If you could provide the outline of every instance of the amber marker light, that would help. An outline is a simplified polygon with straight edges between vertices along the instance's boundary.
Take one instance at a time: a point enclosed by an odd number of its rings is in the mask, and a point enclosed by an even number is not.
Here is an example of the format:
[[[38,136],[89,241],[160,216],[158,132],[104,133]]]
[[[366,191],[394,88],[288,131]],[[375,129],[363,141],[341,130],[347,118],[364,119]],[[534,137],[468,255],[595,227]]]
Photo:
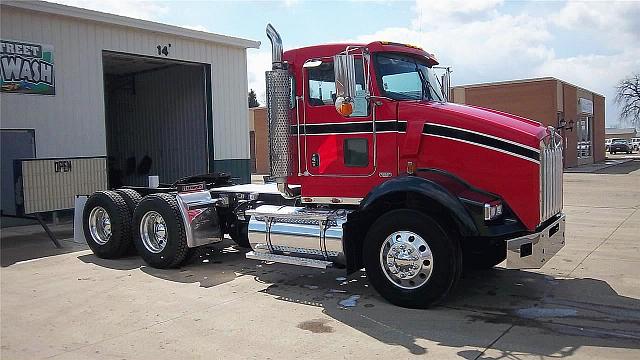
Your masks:
[[[410,161],[407,164],[407,173],[411,175],[415,174],[416,170],[416,166],[414,162]]]

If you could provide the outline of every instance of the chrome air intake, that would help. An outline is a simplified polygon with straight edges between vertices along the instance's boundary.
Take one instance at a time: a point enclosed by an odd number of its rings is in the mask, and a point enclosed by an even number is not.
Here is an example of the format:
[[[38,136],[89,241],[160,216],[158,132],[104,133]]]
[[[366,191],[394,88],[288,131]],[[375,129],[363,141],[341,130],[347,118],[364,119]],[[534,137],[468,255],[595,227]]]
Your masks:
[[[286,183],[287,178],[291,173],[290,127],[290,96],[291,88],[290,75],[282,61],[282,42],[280,37],[276,30],[269,24],[266,29],[266,33],[270,40],[272,45],[272,70],[266,72],[266,96],[269,126],[268,130],[270,153],[270,169],[271,175],[278,184],[278,189],[287,197],[293,196]]]
[[[561,212],[563,207],[563,178],[562,137],[552,128],[550,128],[550,135],[548,141],[540,141],[540,223],[541,223]]]

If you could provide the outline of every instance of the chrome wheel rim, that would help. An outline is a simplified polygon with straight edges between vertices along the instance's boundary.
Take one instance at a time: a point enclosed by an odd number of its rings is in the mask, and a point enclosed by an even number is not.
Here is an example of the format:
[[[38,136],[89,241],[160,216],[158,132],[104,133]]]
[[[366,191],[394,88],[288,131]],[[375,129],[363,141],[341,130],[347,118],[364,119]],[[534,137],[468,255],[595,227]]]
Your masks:
[[[433,271],[433,255],[430,248],[424,239],[415,233],[408,231],[399,231],[393,233],[386,238],[382,245],[380,252],[380,265],[389,281],[397,287],[404,289],[415,289],[424,285],[429,279]]]
[[[109,240],[112,234],[112,230],[110,218],[107,212],[104,208],[97,206],[92,209],[89,216],[89,228],[92,240],[98,244],[102,245],[106,244]]]
[[[153,211],[148,211],[143,217],[140,223],[140,233],[142,242],[147,250],[153,253],[159,253],[165,249],[167,242],[167,232],[166,223],[161,215],[157,212]]]

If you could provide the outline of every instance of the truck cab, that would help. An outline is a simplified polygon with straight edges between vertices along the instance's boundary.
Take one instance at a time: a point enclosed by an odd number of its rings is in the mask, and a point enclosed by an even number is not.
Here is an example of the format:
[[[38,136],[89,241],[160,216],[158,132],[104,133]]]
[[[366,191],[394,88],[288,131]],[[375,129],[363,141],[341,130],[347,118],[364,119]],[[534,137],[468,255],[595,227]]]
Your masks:
[[[297,208],[260,208],[247,212],[254,216],[249,229],[260,236],[252,239],[253,252],[248,257],[291,263],[296,258],[314,259],[313,266],[324,260],[353,272],[364,267],[375,288],[390,301],[404,306],[417,307],[427,306],[444,296],[460,274],[463,262],[469,267],[492,267],[506,258],[508,266],[516,268],[540,267],[564,245],[564,216],[562,212],[562,140],[555,130],[528,119],[494,110],[448,103],[448,71],[442,78],[436,75],[437,60],[435,56],[415,46],[379,41],[366,44],[334,44],[313,46],[282,52],[281,40],[274,28],[268,27],[267,32],[272,42],[273,70],[267,73],[267,102],[270,127],[270,154],[272,174],[284,196],[297,200]],[[296,226],[307,214],[314,225],[317,219],[318,249],[299,248],[290,236],[306,232]],[[339,228],[339,244],[334,243],[326,230]],[[326,246],[333,243],[336,250],[328,253]],[[317,213],[328,214],[318,219],[314,217]]]

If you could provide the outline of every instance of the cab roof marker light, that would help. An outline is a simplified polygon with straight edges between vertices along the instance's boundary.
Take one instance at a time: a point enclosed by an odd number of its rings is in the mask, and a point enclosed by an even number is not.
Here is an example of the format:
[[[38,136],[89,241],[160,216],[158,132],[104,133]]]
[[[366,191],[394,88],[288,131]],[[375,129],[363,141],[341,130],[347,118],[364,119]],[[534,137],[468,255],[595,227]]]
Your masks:
[[[384,41],[379,42],[383,45],[403,46],[405,47],[412,48],[425,51],[420,47],[415,45],[410,44],[406,44],[394,42]]]

